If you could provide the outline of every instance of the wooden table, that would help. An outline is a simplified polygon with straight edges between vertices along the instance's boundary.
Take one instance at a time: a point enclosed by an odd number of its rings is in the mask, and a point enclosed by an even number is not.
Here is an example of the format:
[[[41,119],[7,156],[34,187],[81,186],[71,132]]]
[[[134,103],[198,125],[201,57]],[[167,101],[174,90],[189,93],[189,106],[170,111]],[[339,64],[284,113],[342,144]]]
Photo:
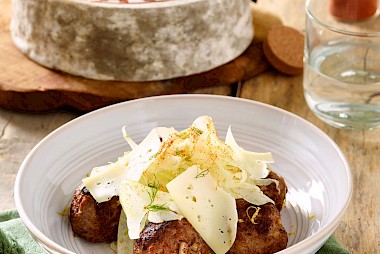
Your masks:
[[[315,117],[305,104],[302,88],[302,76],[284,76],[273,70],[243,82],[238,96],[263,102],[285,109],[306,119],[324,131],[338,144],[349,162],[353,177],[354,190],[351,203],[338,228],[334,234],[342,245],[353,253],[378,253],[380,249],[380,192],[378,188],[380,181],[380,129],[372,131],[353,131],[336,129],[325,124]],[[79,113],[71,112],[56,112],[33,114],[21,113],[0,109],[0,210],[15,209],[13,194],[14,181],[20,164],[36,143],[53,130],[79,115]],[[283,19],[284,23],[300,30],[304,29],[304,0],[259,0],[259,5],[279,14]],[[232,95],[228,88],[215,87],[196,92]]]

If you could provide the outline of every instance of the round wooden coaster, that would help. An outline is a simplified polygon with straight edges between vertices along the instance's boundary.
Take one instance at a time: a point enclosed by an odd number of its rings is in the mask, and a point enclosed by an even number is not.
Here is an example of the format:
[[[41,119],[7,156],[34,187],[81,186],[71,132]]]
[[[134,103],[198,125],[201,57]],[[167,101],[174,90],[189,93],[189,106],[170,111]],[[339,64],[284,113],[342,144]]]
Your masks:
[[[269,31],[266,39],[264,42],[264,53],[270,63],[274,67],[279,71],[285,74],[291,75],[295,75],[302,74],[303,70],[304,37],[302,33],[297,30],[290,27],[285,26],[284,25],[272,27]]]

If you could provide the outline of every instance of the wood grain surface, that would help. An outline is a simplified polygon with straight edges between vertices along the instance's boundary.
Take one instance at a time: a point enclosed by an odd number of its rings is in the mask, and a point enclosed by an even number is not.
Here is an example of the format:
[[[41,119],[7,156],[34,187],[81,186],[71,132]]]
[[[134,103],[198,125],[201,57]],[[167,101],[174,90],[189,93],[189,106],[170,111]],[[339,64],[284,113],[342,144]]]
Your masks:
[[[292,112],[310,121],[330,136],[340,148],[348,160],[352,172],[354,188],[351,202],[335,234],[340,243],[352,253],[364,254],[369,253],[379,253],[380,249],[380,192],[378,188],[380,181],[380,129],[372,131],[353,131],[336,129],[325,124],[315,117],[308,108],[303,97],[302,82],[302,76],[284,76],[273,70],[269,70],[262,74],[250,79],[243,83],[240,92],[241,97],[268,103]],[[22,161],[36,143],[53,130],[68,121],[80,115],[74,112],[22,113],[0,109],[0,210],[15,209],[13,193],[14,180]],[[286,24],[303,31],[304,27],[304,0],[259,0],[258,5],[263,8],[278,13]],[[0,26],[3,26],[3,17],[0,15]],[[7,2],[9,0],[0,0],[0,5]],[[215,91],[207,91],[212,94]]]
[[[302,81],[302,76],[284,76],[274,71],[268,71],[244,83],[240,95],[241,97],[263,102],[279,107],[296,114],[306,119],[318,127],[330,136],[340,148],[347,159],[350,166],[353,178],[353,195],[348,209],[335,233],[335,235],[341,244],[352,253],[363,254],[380,253],[380,192],[377,188],[380,182],[380,129],[369,131],[358,131],[342,130],[331,127],[325,124],[314,115],[307,106],[303,96]],[[284,0],[280,1],[272,0],[260,0],[258,3],[261,7],[274,12],[280,15],[285,24],[296,28],[303,32],[305,18],[303,14],[305,0]]]

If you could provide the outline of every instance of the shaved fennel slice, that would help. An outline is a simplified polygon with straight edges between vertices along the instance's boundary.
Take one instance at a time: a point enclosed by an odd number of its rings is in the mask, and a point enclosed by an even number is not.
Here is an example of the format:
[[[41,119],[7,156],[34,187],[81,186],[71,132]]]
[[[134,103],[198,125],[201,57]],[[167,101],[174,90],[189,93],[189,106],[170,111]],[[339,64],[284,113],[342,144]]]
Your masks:
[[[122,181],[126,179],[135,181],[139,181],[144,171],[153,163],[156,158],[156,154],[161,150],[162,141],[167,139],[171,135],[177,131],[172,128],[158,127],[151,131],[143,141],[130,152],[119,158],[117,162],[112,163],[97,171],[96,174],[92,174],[88,177],[81,180],[97,202],[103,202],[108,200],[115,196],[119,195],[119,187]]]
[[[279,181],[275,179],[268,178],[264,179],[257,179],[253,180],[254,184],[260,186],[266,186],[271,184],[274,183],[276,184],[276,190],[277,188],[278,192],[280,192],[279,183]]]
[[[250,188],[245,188],[237,187],[232,189],[236,194],[238,196],[243,199],[252,204],[259,205],[263,205],[267,203],[271,203],[274,204],[274,201],[264,194],[263,193],[260,189],[260,188],[254,185],[251,185]]]
[[[258,153],[247,151],[240,147],[236,142],[232,134],[231,125],[228,129],[225,140],[225,143],[231,147],[233,151],[233,158],[240,163],[240,167],[248,172],[250,176],[250,178],[255,179],[259,179],[267,177],[269,173],[269,170],[266,163],[274,163],[271,153]]]
[[[132,149],[136,148],[138,146],[132,139],[126,131],[126,126],[123,126],[122,129],[123,136],[125,140],[126,140],[130,147]]]
[[[209,170],[212,175],[218,180],[222,180],[221,175],[221,170],[225,170],[225,166],[232,162],[232,151],[230,147],[222,142],[218,137],[211,118],[203,116],[196,119],[191,127],[171,136],[167,141],[163,142],[161,152],[157,155],[155,160],[143,174],[142,180],[146,182],[153,181],[158,179],[164,191],[167,183],[179,175],[189,167],[195,165],[199,165],[203,168]]]
[[[127,218],[128,234],[131,239],[138,239],[142,230],[145,227],[147,220],[156,223],[173,220],[178,220],[183,218],[183,216],[169,194],[158,190],[158,186],[152,185],[148,186],[129,180],[124,180],[121,185],[119,195],[121,204],[125,213]]]
[[[273,161],[270,153],[265,154],[253,153],[243,150],[243,155],[248,154],[244,159],[249,160],[250,164],[245,164],[233,158],[235,152],[230,146],[219,139],[211,117],[203,116],[196,119],[193,123],[191,127],[171,136],[163,146],[164,151],[159,154],[156,159],[144,173],[141,179],[146,182],[157,180],[163,185],[165,185],[184,171],[191,166],[196,165],[208,172],[217,182],[218,186],[220,186],[231,192],[235,198],[244,198],[247,202],[254,201],[256,205],[260,205],[264,202],[274,202],[260,191],[253,191],[249,196],[244,190],[244,188],[257,190],[258,188],[252,178],[252,171],[260,170],[265,172],[267,177],[267,166],[265,161]],[[263,160],[259,162],[256,158]]]
[[[125,214],[123,210],[122,209],[120,216],[118,228],[118,232],[116,246],[117,253],[122,254],[133,254],[133,240],[129,238],[128,234],[127,219]]]

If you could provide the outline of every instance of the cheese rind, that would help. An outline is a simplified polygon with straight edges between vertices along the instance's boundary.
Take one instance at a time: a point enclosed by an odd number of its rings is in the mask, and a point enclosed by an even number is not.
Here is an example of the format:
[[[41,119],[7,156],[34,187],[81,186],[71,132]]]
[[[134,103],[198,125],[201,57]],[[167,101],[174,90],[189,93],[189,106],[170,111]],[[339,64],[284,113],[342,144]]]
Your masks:
[[[120,4],[78,0],[13,0],[13,14],[11,26],[11,35],[17,47],[31,59],[47,67],[63,71],[71,74],[99,80],[141,81],[163,80],[205,72],[235,59],[249,46],[253,38],[251,13],[249,7],[250,0],[176,0],[138,4]]]

